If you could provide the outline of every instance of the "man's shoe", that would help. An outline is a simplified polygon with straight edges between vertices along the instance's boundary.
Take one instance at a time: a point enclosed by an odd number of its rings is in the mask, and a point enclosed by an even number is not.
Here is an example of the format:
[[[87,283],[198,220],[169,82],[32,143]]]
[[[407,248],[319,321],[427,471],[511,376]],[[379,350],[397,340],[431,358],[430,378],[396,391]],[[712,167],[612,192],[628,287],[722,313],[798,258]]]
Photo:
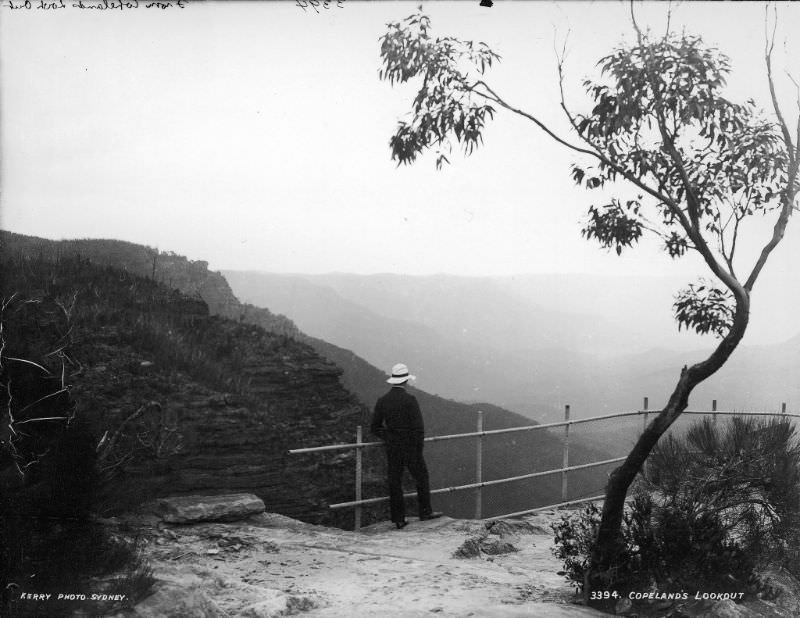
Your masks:
[[[403,528],[407,526],[408,524],[408,522],[404,520],[402,521],[395,522],[396,527],[398,530]]]
[[[425,514],[421,514],[419,517],[420,521],[435,519],[439,518],[443,516],[443,512],[434,512],[436,511]]]

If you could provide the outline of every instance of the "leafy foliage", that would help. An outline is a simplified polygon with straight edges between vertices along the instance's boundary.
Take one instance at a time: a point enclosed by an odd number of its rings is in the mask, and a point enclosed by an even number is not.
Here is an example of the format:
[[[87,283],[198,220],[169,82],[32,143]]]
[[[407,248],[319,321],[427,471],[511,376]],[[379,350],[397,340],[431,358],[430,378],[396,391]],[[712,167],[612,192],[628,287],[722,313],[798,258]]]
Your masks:
[[[692,426],[680,437],[669,436],[659,444],[652,454],[644,473],[645,486],[658,492],[664,504],[689,503],[695,511],[715,516],[727,538],[734,539],[738,545],[757,559],[774,558],[800,531],[800,448],[793,423],[784,419],[761,421],[736,417],[721,427],[706,419]]]
[[[800,534],[800,447],[792,423],[782,419],[766,421],[735,418],[721,427],[708,419],[692,425],[682,437],[669,436],[658,445],[650,457],[641,482],[623,517],[622,540],[613,565],[604,575],[606,585],[619,591],[657,589],[661,591],[757,591],[761,585],[756,574],[761,566],[779,563],[796,570],[798,562],[793,550]],[[592,503],[579,512],[565,515],[552,527],[555,535],[554,555],[564,562],[564,575],[580,589],[583,585],[600,524],[600,510]]]
[[[754,564],[747,553],[726,537],[718,519],[708,513],[698,513],[684,503],[673,503],[667,508],[658,507],[648,493],[637,493],[624,513],[622,529],[622,543],[609,570],[602,574],[604,589],[617,592],[624,599],[628,592],[655,589],[662,593],[693,591],[755,591],[759,584],[754,574]],[[552,527],[555,537],[552,553],[565,564],[563,574],[578,590],[583,589],[601,520],[601,512],[593,502],[580,511],[564,515]]]
[[[564,569],[560,574],[565,576],[574,585],[577,590],[582,590],[584,583],[584,577],[590,565],[591,550],[595,541],[601,520],[601,512],[595,503],[589,503],[582,510],[562,515],[559,521],[550,525],[554,533],[554,544],[551,550],[556,557],[564,562]]]
[[[639,189],[648,188],[652,201],[646,217],[644,209],[634,215],[640,226],[660,236],[670,257],[679,258],[692,248],[702,252],[709,246],[717,250],[731,272],[740,223],[748,216],[780,207],[780,194],[787,181],[788,155],[778,124],[766,119],[751,100],[737,105],[722,94],[730,67],[728,57],[705,45],[699,36],[670,34],[654,41],[641,34],[636,45],[622,46],[599,61],[603,81],[586,80],[583,85],[594,105],[589,113],[569,116],[577,132],[602,158],[587,188],[597,188],[622,178],[633,181]],[[691,327],[701,334],[711,332],[724,337],[732,318],[719,290],[714,289],[703,298],[690,289],[680,299],[677,314],[679,326]],[[627,239],[633,220],[622,228],[614,211],[606,211],[604,216],[591,219],[594,228],[606,233],[593,235],[606,247],[608,237],[618,236],[617,252]],[[572,175],[579,182],[580,177],[577,166]]]
[[[534,116],[509,104],[484,81],[484,73],[498,57],[486,44],[430,35],[430,19],[422,11],[400,22],[390,23],[381,43],[382,68],[378,76],[394,85],[419,77],[423,81],[412,106],[410,121],[401,121],[391,143],[393,159],[409,164],[428,148],[438,151],[437,168],[446,162],[452,139],[463,144],[466,155],[481,143],[486,116],[492,117],[496,108],[503,108],[531,121],[563,146],[592,159],[592,164],[575,163],[570,174],[576,185],[591,190],[613,190],[618,181],[625,181],[640,194],[634,199],[612,198],[604,204],[590,206],[582,235],[619,254],[639,241],[647,232],[660,238],[667,253],[674,259],[696,250],[719,279],[732,291],[741,285],[735,276],[734,261],[741,223],[748,217],[780,209],[780,226],[784,226],[798,187],[796,153],[776,107],[776,119],[766,117],[751,100],[739,104],[726,98],[724,90],[731,69],[728,57],[704,43],[701,37],[684,33],[653,37],[636,26],[636,42],[619,46],[598,61],[599,76],[582,82],[589,104],[585,113],[571,113],[562,95],[562,107],[581,147],[566,141]],[[723,337],[729,332],[734,313],[728,293],[713,287],[705,291],[691,287],[678,298],[675,311],[679,326]],[[766,249],[745,286],[747,293],[772,247]],[[563,64],[559,62],[559,73],[563,79]]]
[[[432,146],[437,150],[436,167],[440,168],[448,160],[446,154],[452,151],[451,135],[461,144],[466,154],[471,154],[482,141],[482,133],[487,117],[492,118],[496,108],[475,98],[470,83],[474,74],[482,75],[500,57],[485,44],[459,40],[452,37],[433,38],[430,34],[430,18],[421,12],[407,18],[400,23],[389,24],[387,33],[381,38],[381,56],[384,62],[378,76],[391,84],[402,83],[419,76],[424,81],[413,102],[413,118],[411,122],[401,121],[390,143],[393,159],[403,164],[412,164],[423,150]]]
[[[732,295],[726,290],[722,290],[706,282],[702,282],[697,285],[691,284],[685,289],[680,291],[676,297],[673,306],[675,315],[679,328],[693,329],[700,334],[712,333],[719,337],[724,337],[730,329],[734,318],[734,310],[732,306]]]
[[[640,202],[631,200],[627,201],[624,205],[618,200],[614,199],[610,204],[600,207],[591,206],[589,210],[589,220],[581,233],[588,239],[594,237],[602,246],[608,248],[613,247],[619,256],[624,247],[630,247],[638,241],[643,232],[643,226],[637,216],[640,208]]]
[[[614,181],[622,172],[643,181],[650,179],[660,192],[676,201],[687,201],[687,183],[698,203],[685,205],[691,217],[708,217],[708,229],[718,229],[721,222],[719,208],[731,207],[739,214],[748,214],[767,205],[776,195],[786,178],[787,153],[776,124],[763,118],[751,100],[741,105],[731,102],[722,94],[730,68],[729,59],[717,50],[706,46],[699,36],[670,34],[663,38],[652,40],[643,35],[636,45],[620,47],[597,63],[606,82],[585,81],[583,86],[595,105],[589,114],[575,116],[576,129],[589,143],[608,155],[614,166],[601,162],[599,168],[601,178]],[[664,222],[668,227],[674,223],[673,217],[667,213]]]

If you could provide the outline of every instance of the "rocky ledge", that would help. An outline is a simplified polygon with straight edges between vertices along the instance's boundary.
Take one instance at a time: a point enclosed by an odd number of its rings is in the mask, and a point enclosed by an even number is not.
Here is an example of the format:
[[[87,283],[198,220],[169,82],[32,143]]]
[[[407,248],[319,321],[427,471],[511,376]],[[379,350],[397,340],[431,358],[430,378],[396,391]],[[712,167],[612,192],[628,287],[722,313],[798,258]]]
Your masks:
[[[446,517],[424,522],[414,520],[400,532],[386,521],[355,532],[317,526],[276,514],[260,513],[241,521],[224,523],[169,524],[157,515],[145,515],[117,523],[124,527],[134,526],[144,537],[146,552],[158,581],[153,594],[125,613],[117,614],[116,618],[178,617],[213,618],[227,617],[262,618],[301,614],[311,617],[404,617],[436,615],[458,617],[599,616],[603,614],[579,605],[573,590],[557,572],[560,566],[548,550],[553,539],[544,519],[531,518],[523,521],[493,522],[457,520]]]
[[[313,525],[265,511],[236,522],[205,522],[173,525],[154,515],[141,516],[118,524],[135,528],[144,536],[146,552],[158,581],[154,593],[127,612],[114,618],[226,617],[263,618],[302,614],[322,618],[385,616],[407,618],[433,615],[457,617],[598,617],[606,615],[581,605],[581,600],[559,572],[563,565],[551,555],[553,538],[549,524],[560,515],[554,510],[521,519],[493,521],[441,519],[422,522],[414,520],[399,532],[387,521],[353,532]],[[736,604],[729,600],[685,604],[647,615],[689,618],[753,618],[760,616],[787,618],[798,615],[798,584],[792,577],[771,580],[783,590],[772,602],[758,599]],[[241,495],[231,504],[248,500]]]

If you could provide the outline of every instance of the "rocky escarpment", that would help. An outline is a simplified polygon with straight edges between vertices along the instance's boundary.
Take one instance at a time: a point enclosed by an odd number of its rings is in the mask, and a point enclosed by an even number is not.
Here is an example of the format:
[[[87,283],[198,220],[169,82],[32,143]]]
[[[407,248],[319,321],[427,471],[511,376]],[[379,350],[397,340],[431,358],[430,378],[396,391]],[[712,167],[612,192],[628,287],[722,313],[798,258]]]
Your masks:
[[[132,501],[171,494],[250,491],[262,498],[271,510],[310,521],[336,521],[326,507],[328,502],[350,499],[349,485],[352,455],[333,457],[290,456],[288,449],[319,441],[342,441],[364,412],[359,405],[338,383],[339,369],[319,359],[311,350],[288,339],[280,351],[270,353],[268,346],[251,345],[255,350],[244,359],[244,382],[239,393],[216,389],[187,369],[179,370],[165,364],[153,350],[143,349],[112,326],[96,330],[91,341],[79,347],[79,356],[86,367],[83,376],[73,389],[79,415],[96,420],[97,429],[122,427],[125,419],[141,410],[134,427],[157,436],[163,447],[158,455],[149,449],[150,458],[137,458],[110,486],[121,490],[114,493],[112,502],[127,506],[125,497],[133,490]],[[217,329],[231,331],[232,340],[256,336],[270,338],[258,327],[216,320]],[[130,438],[121,449],[142,450],[142,445]]]
[[[274,314],[267,309],[241,303],[233,293],[226,279],[218,272],[208,270],[208,262],[200,260],[193,261],[175,253],[124,241],[105,239],[91,239],[53,240],[18,234],[0,230],[0,247],[5,255],[25,256],[31,259],[42,259],[52,262],[71,257],[80,257],[98,265],[110,266],[164,284],[167,288],[178,290],[190,298],[202,299],[206,304],[210,314],[250,322],[276,334],[294,336],[298,334],[298,330],[292,321],[284,316]]]
[[[41,305],[70,308],[69,340],[60,347],[70,361],[69,384],[77,417],[93,431],[105,487],[103,510],[109,512],[124,509],[154,496],[198,492],[213,494],[246,491],[257,494],[271,510],[309,521],[346,524],[346,519],[328,511],[327,504],[352,499],[352,453],[291,457],[288,449],[313,444],[348,441],[364,414],[364,407],[340,385],[340,370],[303,343],[247,322],[209,315],[205,302],[170,289],[156,281],[77,257],[63,257],[58,261],[3,253],[0,266],[4,274],[2,296]]]

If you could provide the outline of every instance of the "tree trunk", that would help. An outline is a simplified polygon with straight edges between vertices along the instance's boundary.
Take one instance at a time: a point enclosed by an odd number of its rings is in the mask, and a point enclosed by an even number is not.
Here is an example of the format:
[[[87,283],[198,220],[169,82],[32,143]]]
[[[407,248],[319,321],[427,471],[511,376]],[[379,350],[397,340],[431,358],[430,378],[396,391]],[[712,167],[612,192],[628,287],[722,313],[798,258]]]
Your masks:
[[[683,368],[676,386],[667,404],[646,428],[623,463],[610,474],[605,496],[601,522],[584,584],[584,598],[590,606],[610,610],[615,603],[616,599],[592,599],[591,591],[613,591],[613,570],[624,547],[621,528],[627,492],[657,442],[687,407],[689,396],[694,388],[724,365],[743,337],[749,320],[749,295],[740,285],[733,289],[737,301],[734,321],[729,332],[706,360],[687,368]]]

